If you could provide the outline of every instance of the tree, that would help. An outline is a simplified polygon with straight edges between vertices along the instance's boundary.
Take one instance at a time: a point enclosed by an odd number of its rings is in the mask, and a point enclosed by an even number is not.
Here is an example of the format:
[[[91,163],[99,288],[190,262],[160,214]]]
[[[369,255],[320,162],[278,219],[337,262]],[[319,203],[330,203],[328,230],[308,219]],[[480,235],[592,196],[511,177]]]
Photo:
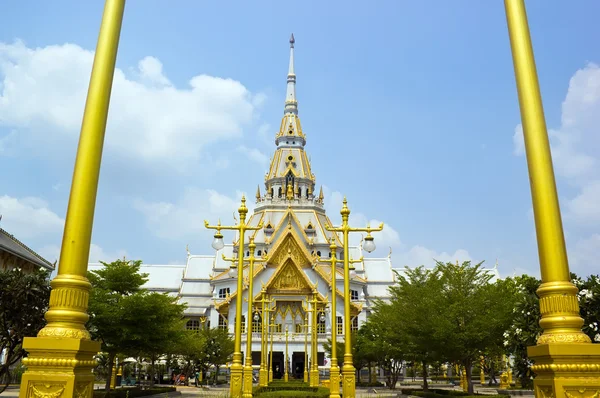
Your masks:
[[[480,359],[481,353],[490,347],[501,347],[503,342],[503,333],[508,327],[511,321],[514,304],[514,283],[510,280],[500,280],[495,283],[490,283],[492,275],[482,270],[482,262],[472,266],[470,261],[465,261],[462,265],[450,263],[437,262],[435,272],[439,274],[442,289],[440,296],[445,304],[443,317],[437,318],[437,327],[434,333],[435,339],[438,343],[439,352],[444,359],[450,362],[461,364],[465,368],[468,385],[468,393],[474,394],[471,377],[473,364]]]
[[[138,326],[136,320],[136,309],[127,305],[124,301],[127,297],[144,292],[142,286],[147,280],[147,274],[139,274],[141,261],[132,261],[123,259],[108,263],[102,262],[104,268],[94,271],[88,272],[88,278],[92,286],[88,308],[88,312],[90,316],[87,326],[94,340],[100,341],[102,345],[102,351],[108,354],[106,361],[106,370],[109,376],[106,381],[105,389],[108,393],[110,387],[110,377],[117,353],[128,353],[133,354],[136,350],[131,341],[131,336],[137,333]],[[126,321],[135,318],[130,322]]]
[[[10,368],[22,358],[26,353],[22,346],[24,337],[34,337],[46,325],[44,314],[48,308],[50,292],[49,275],[47,271],[39,269],[31,272],[25,272],[18,268],[0,271],[0,352],[5,350],[5,363],[0,365],[0,379],[5,381],[0,389],[0,393],[6,389],[10,380]]]
[[[214,382],[216,385],[219,367],[227,362],[231,361],[234,350],[234,342],[228,334],[227,330],[218,328],[207,328],[200,331],[203,335],[203,347],[202,349],[203,355],[200,359],[199,364],[203,371],[207,369],[211,366],[215,366]]]
[[[511,320],[503,335],[504,339],[503,345],[508,353],[513,354],[515,375],[519,379],[522,388],[532,388],[533,384],[534,373],[531,370],[532,363],[527,354],[527,347],[535,345],[542,332],[539,322],[541,317],[539,306],[539,299],[536,292],[542,281],[530,276],[525,275],[514,278],[516,289],[516,297]]]
[[[591,275],[585,280],[582,279],[574,274],[572,274],[572,282],[578,287],[579,291],[578,295],[580,308],[580,316],[584,319],[583,332],[587,334],[593,342],[600,343],[600,277],[597,275]]]
[[[140,292],[126,297],[121,301],[129,316],[122,317],[121,324],[128,332],[127,340],[128,346],[124,348],[125,352],[129,352],[149,358],[151,363],[151,387],[154,383],[155,369],[155,363],[160,356],[173,350],[180,340],[185,338],[183,313],[184,315],[185,305],[177,304],[178,298],[167,295],[169,294]]]
[[[414,269],[407,268],[403,274],[397,273],[397,284],[389,288],[390,296],[390,303],[375,302],[375,317],[370,317],[369,321],[373,323],[378,340],[383,342],[383,352],[380,358],[384,358],[384,367],[400,369],[396,359],[386,359],[392,352],[394,356],[401,358],[405,357],[421,363],[423,367],[423,390],[428,391],[427,372],[427,365],[440,358],[440,342],[437,337],[440,319],[444,317],[446,304],[441,293],[442,287],[439,272],[428,270],[422,266]]]
[[[170,353],[179,356],[179,357],[183,363],[182,370],[188,380],[194,372],[195,365],[200,365],[201,358],[204,358],[204,350],[206,346],[206,334],[198,331],[184,330],[180,337],[175,343]]]

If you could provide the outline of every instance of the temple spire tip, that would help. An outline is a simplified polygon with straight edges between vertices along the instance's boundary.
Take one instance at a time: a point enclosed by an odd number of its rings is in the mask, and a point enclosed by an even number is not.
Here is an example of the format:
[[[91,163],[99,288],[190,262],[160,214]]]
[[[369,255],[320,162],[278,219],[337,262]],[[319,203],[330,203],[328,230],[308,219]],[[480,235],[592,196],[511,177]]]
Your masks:
[[[289,41],[291,49],[292,47],[293,49],[295,41],[293,33],[292,33]]]

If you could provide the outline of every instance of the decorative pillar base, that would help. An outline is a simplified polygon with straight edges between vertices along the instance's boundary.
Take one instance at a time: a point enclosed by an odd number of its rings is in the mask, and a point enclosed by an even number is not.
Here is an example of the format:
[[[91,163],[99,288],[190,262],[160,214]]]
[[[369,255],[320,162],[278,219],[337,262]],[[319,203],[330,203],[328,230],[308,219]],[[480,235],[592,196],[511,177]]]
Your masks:
[[[531,368],[536,375],[534,382],[534,390],[536,398],[552,398],[556,397],[577,398],[591,398],[600,394],[600,344],[566,344],[556,343],[528,347],[528,356],[536,362]]]
[[[348,366],[344,365],[342,368],[342,394],[344,398],[355,398],[355,369],[353,365]]]
[[[309,380],[309,373],[308,369],[305,369],[303,373],[303,380],[306,384]]]
[[[238,398],[242,396],[243,374],[243,366],[241,363],[241,353],[234,353],[233,363],[230,368],[230,398]],[[236,362],[236,354],[239,355],[240,360],[238,358]]]
[[[28,358],[23,358],[23,364],[28,368],[22,377],[19,398],[33,398],[50,396],[65,397],[92,398],[94,382],[94,377],[92,370],[97,364],[94,357],[100,350],[100,342],[73,338],[25,337],[23,347],[29,354]]]
[[[287,382],[289,381],[289,376],[287,371],[285,371],[284,376],[284,381]]]
[[[340,398],[339,392],[340,386],[340,371],[339,366],[331,366],[330,371],[330,393],[329,397],[332,398]]]
[[[318,387],[319,385],[319,373],[318,369],[311,369],[310,374],[310,386],[313,387]]]
[[[243,367],[243,392],[242,397],[245,398],[252,398],[253,394],[251,393],[253,393],[252,388],[253,390],[253,370],[252,366],[249,364]]]
[[[510,386],[508,382],[508,375],[506,372],[502,372],[500,376],[500,380],[499,389],[504,390],[508,389]]]
[[[485,384],[485,375],[483,371],[481,371],[480,374],[480,382],[482,386]]]
[[[263,387],[268,385],[268,373],[267,371],[264,367],[260,369],[259,374],[259,386]]]
[[[268,381],[271,382],[273,381],[273,372],[271,368],[268,373]]]
[[[466,374],[466,370],[463,366],[463,368],[461,376],[461,386],[464,392],[468,392],[468,382]]]

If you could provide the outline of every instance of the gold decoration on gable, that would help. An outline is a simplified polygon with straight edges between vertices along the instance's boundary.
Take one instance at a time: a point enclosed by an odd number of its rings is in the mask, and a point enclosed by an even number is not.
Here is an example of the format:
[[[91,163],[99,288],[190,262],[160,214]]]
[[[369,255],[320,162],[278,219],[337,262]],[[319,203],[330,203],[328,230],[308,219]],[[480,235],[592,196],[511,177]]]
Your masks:
[[[308,293],[312,291],[312,287],[308,284],[306,280],[298,269],[293,263],[294,262],[288,260],[268,288],[269,293],[279,293],[283,292],[288,293],[292,292],[295,293]]]
[[[301,267],[304,266],[309,266],[311,261],[303,252],[301,248],[294,238],[292,234],[288,234],[281,243],[275,250],[270,258],[269,257],[268,263],[272,265],[278,266],[284,263],[288,258],[292,259],[294,263]]]

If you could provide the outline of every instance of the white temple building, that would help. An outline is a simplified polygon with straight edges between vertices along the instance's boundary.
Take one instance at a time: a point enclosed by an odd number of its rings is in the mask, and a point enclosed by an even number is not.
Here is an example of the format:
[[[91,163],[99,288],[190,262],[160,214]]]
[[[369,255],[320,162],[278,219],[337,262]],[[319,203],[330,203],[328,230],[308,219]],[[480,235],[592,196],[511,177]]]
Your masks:
[[[322,346],[334,331],[338,333],[338,341],[343,341],[343,324],[350,321],[353,330],[357,330],[370,314],[374,299],[387,299],[389,286],[396,280],[390,256],[382,258],[371,258],[361,245],[349,247],[350,259],[364,259],[354,264],[355,272],[350,283],[351,319],[344,318],[343,267],[340,263],[333,271],[337,274],[337,285],[332,287],[330,246],[332,239],[337,246],[337,259],[343,259],[342,242],[337,234],[326,230],[325,225],[333,225],[325,212],[322,188],[317,191],[315,175],[305,149],[307,142],[299,119],[294,62],[294,35],[290,40],[290,57],[284,114],[275,137],[275,149],[269,169],[264,177],[263,187],[257,190],[255,211],[246,218],[249,225],[257,226],[262,222],[263,228],[245,233],[244,256],[249,256],[248,245],[251,237],[256,245],[253,286],[254,308],[252,314],[248,314],[248,266],[244,268],[242,353],[246,352],[246,322],[256,314],[262,318],[261,292],[266,292],[273,301],[275,322],[273,368],[275,378],[279,378],[284,367],[285,329],[289,334],[290,377],[302,377],[304,368],[305,315],[315,288],[319,301],[325,309],[318,323],[318,363],[320,369],[325,370],[330,366]],[[236,309],[236,278],[229,274],[231,262],[222,258],[237,258],[239,243],[238,238],[216,253],[206,241],[206,255],[188,254],[186,265],[142,265],[141,272],[148,274],[149,280],[144,287],[152,291],[165,292],[177,296],[180,302],[186,304],[187,328],[217,327],[227,329],[233,335]],[[260,321],[253,324],[253,365],[258,368],[260,362]],[[333,299],[337,300],[337,325],[332,326],[329,302]],[[89,270],[99,269],[100,264],[90,264]]]

